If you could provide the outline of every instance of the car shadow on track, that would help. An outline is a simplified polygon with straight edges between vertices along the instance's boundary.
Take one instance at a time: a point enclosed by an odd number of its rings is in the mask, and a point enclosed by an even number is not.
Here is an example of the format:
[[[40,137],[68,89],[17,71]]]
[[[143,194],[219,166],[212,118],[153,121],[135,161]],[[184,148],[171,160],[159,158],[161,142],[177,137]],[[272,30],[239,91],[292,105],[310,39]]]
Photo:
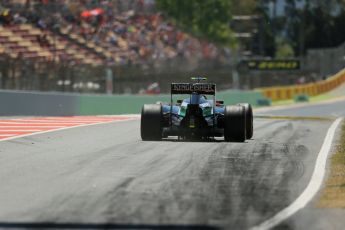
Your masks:
[[[226,141],[222,138],[212,139],[214,138],[206,139],[185,139],[169,138],[165,138],[160,141],[162,142],[182,142],[191,143],[195,142],[210,143],[247,143],[247,141],[251,139],[249,139],[244,142],[238,142],[234,141],[228,142]]]
[[[196,140],[192,139],[188,139],[188,140],[183,139],[179,139],[165,138],[167,139],[162,139],[161,142],[165,142],[163,141],[170,142],[188,142],[186,143],[195,142],[201,142],[205,143],[209,142],[214,143],[221,142],[225,142],[224,140],[218,139],[209,139],[205,140],[195,139]]]
[[[43,222],[0,222],[0,228],[3,229],[154,229],[173,230],[177,229],[186,230],[214,230],[218,230],[218,227],[203,225],[161,225],[139,224],[124,224],[102,223],[97,224],[95,223],[65,223]]]

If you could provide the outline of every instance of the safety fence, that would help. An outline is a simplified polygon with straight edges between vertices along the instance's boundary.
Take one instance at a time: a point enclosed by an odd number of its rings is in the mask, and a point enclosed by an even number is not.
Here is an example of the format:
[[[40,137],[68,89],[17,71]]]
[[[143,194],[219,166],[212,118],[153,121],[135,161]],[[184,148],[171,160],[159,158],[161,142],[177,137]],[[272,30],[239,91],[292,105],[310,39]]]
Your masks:
[[[321,81],[319,81],[312,83],[304,84],[289,86],[283,86],[260,88],[255,90],[262,93],[266,97],[273,101],[293,99],[295,97],[302,94],[310,96],[316,96],[330,91],[345,82],[345,69],[344,69],[333,76]]]

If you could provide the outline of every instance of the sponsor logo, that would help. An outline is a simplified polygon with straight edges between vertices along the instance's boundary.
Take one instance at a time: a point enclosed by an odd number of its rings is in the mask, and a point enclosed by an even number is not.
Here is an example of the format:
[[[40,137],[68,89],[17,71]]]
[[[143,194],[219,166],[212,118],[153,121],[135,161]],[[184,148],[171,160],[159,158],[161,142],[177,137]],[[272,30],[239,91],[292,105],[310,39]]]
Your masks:
[[[214,93],[215,91],[215,85],[213,84],[192,84],[183,83],[179,84],[172,84],[172,92],[175,93],[194,93],[192,92],[201,93]]]
[[[251,70],[267,70],[265,71],[274,70],[296,70],[300,69],[300,61],[298,60],[248,60],[250,61],[245,61],[242,63],[246,63],[247,67]]]

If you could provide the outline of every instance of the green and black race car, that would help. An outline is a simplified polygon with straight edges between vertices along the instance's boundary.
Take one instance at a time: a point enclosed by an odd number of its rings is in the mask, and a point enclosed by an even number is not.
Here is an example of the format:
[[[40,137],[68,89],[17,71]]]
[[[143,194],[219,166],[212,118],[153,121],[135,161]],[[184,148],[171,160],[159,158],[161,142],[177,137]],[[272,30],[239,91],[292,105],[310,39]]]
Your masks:
[[[235,105],[224,105],[224,102],[216,100],[216,85],[209,83],[200,83],[206,78],[193,78],[197,83],[171,83],[171,103],[147,104],[142,107],[141,120],[141,136],[143,140],[158,140],[172,136],[176,136],[180,139],[195,139],[205,140],[214,137],[220,137],[224,136],[225,141],[242,142],[253,137],[253,114],[251,105],[247,103],[243,103]],[[184,95],[188,95],[188,97],[175,103],[173,101],[173,95],[177,94]],[[212,96],[212,99],[208,99],[207,96]]]

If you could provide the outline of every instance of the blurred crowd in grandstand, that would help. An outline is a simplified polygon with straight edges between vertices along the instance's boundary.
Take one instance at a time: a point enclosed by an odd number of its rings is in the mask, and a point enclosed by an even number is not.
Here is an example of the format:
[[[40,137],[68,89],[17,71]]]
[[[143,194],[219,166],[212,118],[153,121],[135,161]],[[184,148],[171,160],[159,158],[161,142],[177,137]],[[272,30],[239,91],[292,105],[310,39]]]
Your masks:
[[[34,43],[38,43],[42,52],[46,50],[49,55],[44,55],[37,60],[21,51],[23,47],[13,47],[13,41],[8,37],[0,37],[9,44],[0,43],[0,88],[33,89],[45,90],[54,89],[55,82],[73,82],[78,74],[85,79],[89,76],[89,81],[97,81],[101,82],[105,79],[93,78],[94,74],[103,75],[104,67],[112,68],[117,77],[131,69],[136,69],[130,73],[141,74],[140,69],[152,73],[166,69],[184,69],[221,62],[229,62],[229,51],[223,48],[219,48],[203,39],[196,38],[185,32],[180,31],[160,13],[155,10],[155,0],[1,0],[0,5],[0,30],[11,30],[9,34],[18,34],[27,40],[28,35],[21,31],[22,24],[27,26],[26,30],[33,31],[36,37]],[[65,50],[59,50],[61,45],[62,43]],[[69,90],[76,91],[71,85]],[[117,68],[127,69],[122,71]]]
[[[216,46],[205,41],[200,40],[180,31],[171,23],[164,19],[162,15],[154,11],[154,0],[81,0],[77,1],[67,0],[3,0],[0,6],[0,24],[7,25],[13,25],[25,23],[30,23],[35,25],[42,30],[58,30],[63,31],[68,34],[78,34],[88,42],[90,42],[112,53],[105,58],[106,63],[112,63],[121,65],[130,64],[145,64],[156,61],[172,59],[176,57],[182,57],[188,60],[210,59],[214,59],[218,57],[220,53]]]

